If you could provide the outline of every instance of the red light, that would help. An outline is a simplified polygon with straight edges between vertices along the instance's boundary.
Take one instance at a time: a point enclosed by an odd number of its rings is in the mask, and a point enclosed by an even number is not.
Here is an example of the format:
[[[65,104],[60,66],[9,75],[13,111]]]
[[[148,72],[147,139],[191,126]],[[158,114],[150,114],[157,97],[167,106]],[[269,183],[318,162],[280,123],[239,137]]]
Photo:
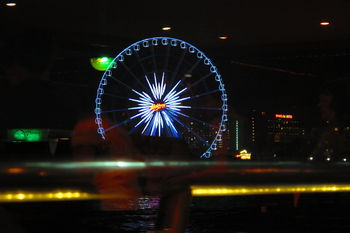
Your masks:
[[[277,118],[286,119],[293,119],[293,115],[278,114],[275,114],[276,119]]]
[[[154,111],[158,111],[166,108],[166,104],[164,103],[155,103],[151,105],[150,108],[150,109]]]

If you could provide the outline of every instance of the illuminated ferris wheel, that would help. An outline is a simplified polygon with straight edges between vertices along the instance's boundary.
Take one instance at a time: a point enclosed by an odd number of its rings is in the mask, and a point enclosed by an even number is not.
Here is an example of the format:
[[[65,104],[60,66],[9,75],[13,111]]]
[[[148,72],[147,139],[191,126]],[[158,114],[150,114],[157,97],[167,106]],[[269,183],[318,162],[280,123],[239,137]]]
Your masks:
[[[104,73],[98,86],[95,104],[96,123],[98,127],[98,132],[104,140],[109,131],[116,127],[125,127],[130,134],[140,134],[155,137],[167,137],[184,138],[193,152],[204,158],[212,157],[212,151],[217,150],[217,145],[222,139],[222,134],[226,129],[228,107],[227,102],[227,96],[222,78],[216,67],[206,55],[194,46],[182,40],[166,37],[155,37],[139,41],[127,47],[114,58],[109,67]],[[104,119],[108,120],[113,123],[104,128]]]

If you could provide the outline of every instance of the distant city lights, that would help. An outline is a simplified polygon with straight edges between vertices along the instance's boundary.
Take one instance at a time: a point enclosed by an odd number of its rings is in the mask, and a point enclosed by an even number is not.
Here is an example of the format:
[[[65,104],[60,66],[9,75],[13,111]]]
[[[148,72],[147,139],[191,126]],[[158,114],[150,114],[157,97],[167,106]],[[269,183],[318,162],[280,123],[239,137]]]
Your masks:
[[[243,160],[250,160],[251,158],[251,153],[248,153],[247,150],[243,150],[239,152],[241,153],[234,156],[237,158],[239,158]]]
[[[277,118],[284,119],[293,119],[293,115],[279,114],[275,114],[276,119]]]
[[[172,29],[170,26],[164,26],[166,27],[162,27],[163,32],[164,31],[168,31]]]

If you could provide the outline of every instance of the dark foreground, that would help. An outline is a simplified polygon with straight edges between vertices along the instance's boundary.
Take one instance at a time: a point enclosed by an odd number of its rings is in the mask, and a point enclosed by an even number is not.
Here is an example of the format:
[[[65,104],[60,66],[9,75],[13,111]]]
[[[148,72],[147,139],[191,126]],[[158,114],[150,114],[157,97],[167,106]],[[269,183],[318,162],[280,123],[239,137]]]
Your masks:
[[[343,193],[335,194],[305,194],[300,197],[298,204],[295,208],[292,195],[246,196],[201,198],[193,198],[189,222],[186,232],[191,233],[215,232],[250,233],[268,232],[273,233],[293,233],[297,232],[308,233],[312,232],[325,233],[350,232],[349,212],[350,202],[350,195]],[[83,233],[146,232],[154,229],[157,211],[156,207],[148,207],[135,211],[100,211],[98,202],[85,201],[81,202],[61,202],[1,204],[1,232],[28,233],[60,233],[64,232],[73,233]]]

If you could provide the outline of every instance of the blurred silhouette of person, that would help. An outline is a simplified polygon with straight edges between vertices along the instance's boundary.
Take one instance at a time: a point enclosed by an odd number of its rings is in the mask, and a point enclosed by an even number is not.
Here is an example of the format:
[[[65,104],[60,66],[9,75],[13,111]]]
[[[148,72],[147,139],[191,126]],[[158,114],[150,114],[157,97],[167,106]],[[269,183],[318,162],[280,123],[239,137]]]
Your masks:
[[[80,120],[75,127],[72,134],[72,147],[75,158],[79,161],[116,161],[131,162],[136,161],[135,153],[133,150],[133,146],[129,136],[125,130],[121,127],[116,127],[106,132],[107,139],[103,140],[97,132],[97,126],[93,117]],[[102,200],[102,210],[132,210],[137,209],[137,199],[142,195],[138,183],[138,173],[136,169],[126,168],[106,170],[96,172],[93,179],[93,183],[101,195],[112,197]],[[104,118],[103,124],[107,129],[113,125]]]
[[[145,189],[144,191],[146,195],[156,195],[160,196],[160,200],[159,209],[155,226],[156,230],[155,232],[184,232],[188,223],[190,208],[191,198],[190,183],[188,179],[187,179],[193,171],[190,166],[149,166],[142,173],[142,178]],[[135,136],[134,140],[141,153],[144,157],[146,162],[159,162],[166,165],[167,162],[187,162],[190,164],[194,157],[190,151],[185,141],[180,138],[140,136]]]
[[[155,167],[151,166],[146,168],[141,172],[136,169],[117,169],[105,170],[96,172],[93,179],[93,183],[100,194],[110,196],[115,198],[101,200],[101,206],[102,210],[138,210],[137,199],[143,196],[159,196],[160,200],[159,211],[157,216],[156,225],[157,232],[184,232],[187,225],[191,198],[191,194],[188,181],[184,182],[180,177],[183,176],[186,169],[181,169],[169,167]],[[75,127],[72,134],[72,146],[74,155],[78,161],[122,160],[126,162],[139,161],[150,162],[161,161],[166,163],[168,161],[189,161],[190,152],[182,139],[142,136],[135,136],[131,138],[125,130],[121,127],[116,127],[106,133],[106,140],[102,140],[100,136],[97,132],[97,126],[93,117],[80,120]],[[103,123],[104,127],[108,128],[113,125],[104,118]]]
[[[51,34],[45,31],[37,30],[24,31],[19,34],[13,35],[7,35],[2,38],[3,52],[0,62],[0,101],[2,108],[0,115],[1,129],[20,128],[52,128],[67,129],[73,127],[72,116],[74,109],[71,105],[71,101],[67,101],[67,96],[55,85],[49,80],[51,67],[53,62],[53,57],[52,50],[53,44]]]
[[[328,84],[320,94],[319,105],[320,114],[324,124],[323,130],[320,136],[317,144],[313,152],[316,156],[319,156],[323,159],[339,160],[347,156],[350,152],[350,110],[346,104],[350,97],[350,86],[348,82],[344,82]]]

